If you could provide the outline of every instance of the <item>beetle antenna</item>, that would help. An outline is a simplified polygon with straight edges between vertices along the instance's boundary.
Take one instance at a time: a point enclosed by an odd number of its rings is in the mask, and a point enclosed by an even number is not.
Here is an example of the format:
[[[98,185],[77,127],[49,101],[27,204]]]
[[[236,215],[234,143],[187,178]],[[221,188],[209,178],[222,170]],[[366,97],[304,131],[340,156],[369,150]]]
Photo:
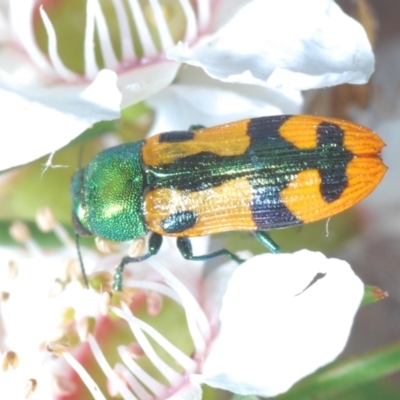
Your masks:
[[[75,241],[80,265],[81,271],[86,288],[89,289],[89,286],[87,277],[84,266],[81,252],[80,247],[79,241],[80,235],[76,233],[75,237]]]
[[[81,169],[82,168],[82,164],[84,163],[82,163],[84,152],[84,147],[85,146],[81,145],[79,150],[78,159],[78,169]]]

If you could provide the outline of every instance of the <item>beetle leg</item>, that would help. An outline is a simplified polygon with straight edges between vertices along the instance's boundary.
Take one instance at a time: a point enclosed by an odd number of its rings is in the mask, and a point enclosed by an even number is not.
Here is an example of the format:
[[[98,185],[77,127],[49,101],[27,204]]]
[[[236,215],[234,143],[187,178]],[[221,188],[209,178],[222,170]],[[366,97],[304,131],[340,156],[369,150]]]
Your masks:
[[[143,261],[156,254],[157,254],[161,247],[162,243],[162,236],[156,233],[152,233],[149,239],[149,249],[147,253],[142,256],[138,257],[130,257],[128,256],[123,258],[116,269],[114,276],[114,281],[113,290],[118,291],[122,291],[123,275],[125,265],[130,263]]]
[[[221,255],[225,255],[240,264],[246,261],[238,257],[233,253],[226,249],[222,249],[209,254],[198,256],[193,256],[192,246],[189,238],[183,237],[177,237],[177,246],[180,252],[184,258],[188,260],[201,261],[205,261],[210,259]]]
[[[189,127],[189,131],[204,129],[207,128],[203,125],[199,125],[195,124],[196,125],[192,125]]]
[[[271,252],[275,254],[280,253],[280,249],[278,245],[274,242],[267,232],[263,231],[253,231],[254,236]]]

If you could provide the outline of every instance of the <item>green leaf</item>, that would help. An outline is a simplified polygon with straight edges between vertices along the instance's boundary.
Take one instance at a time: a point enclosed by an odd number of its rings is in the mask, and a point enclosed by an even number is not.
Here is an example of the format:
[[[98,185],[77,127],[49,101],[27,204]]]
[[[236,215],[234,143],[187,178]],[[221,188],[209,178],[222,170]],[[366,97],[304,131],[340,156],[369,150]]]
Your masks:
[[[202,390],[202,400],[215,400],[220,399],[220,396],[217,396],[217,395],[219,391],[216,389],[207,385],[204,384],[201,386]]]
[[[400,389],[394,386],[383,381],[379,381],[364,385],[360,387],[355,388],[339,396],[340,400],[374,400],[378,399],[391,400],[398,400],[400,397]]]
[[[325,400],[338,398],[343,399],[347,392],[360,386],[374,381],[400,371],[400,343],[396,344],[358,358],[346,361],[340,361],[333,363],[301,381],[293,387],[290,391],[274,398],[281,400],[307,400],[312,399]]]
[[[232,396],[231,400],[259,400],[259,397],[255,396],[248,396],[238,395],[236,394]]]

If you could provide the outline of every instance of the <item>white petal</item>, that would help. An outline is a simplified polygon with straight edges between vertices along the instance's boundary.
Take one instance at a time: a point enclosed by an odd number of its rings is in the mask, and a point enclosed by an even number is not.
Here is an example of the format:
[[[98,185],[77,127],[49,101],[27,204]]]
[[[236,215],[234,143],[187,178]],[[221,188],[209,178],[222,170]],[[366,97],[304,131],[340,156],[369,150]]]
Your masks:
[[[227,287],[233,273],[239,266],[235,261],[231,261],[223,265],[219,266],[207,275],[203,282],[203,295],[201,299],[201,305],[207,316],[211,327],[215,329],[219,328],[220,315],[222,304]],[[246,259],[245,255],[242,259]],[[248,258],[252,257],[250,254]]]
[[[303,101],[300,92],[289,90],[279,90],[268,88],[258,87],[251,85],[233,84],[223,83],[209,77],[199,68],[186,67],[180,71],[175,82],[167,88],[148,99],[148,104],[156,109],[155,121],[151,133],[157,133],[165,131],[180,129],[188,129],[190,125],[199,124],[207,126],[212,126],[247,118],[269,115],[286,114],[295,114],[300,112]]]
[[[228,285],[221,313],[221,328],[203,368],[203,376],[195,376],[199,381],[240,394],[254,394],[262,396],[272,396],[287,390],[298,380],[335,359],[345,346],[354,317],[363,295],[363,286],[346,262],[334,259],[326,259],[324,255],[304,250],[298,253],[277,255],[267,254],[255,257],[240,266],[234,273]],[[318,272],[326,275],[307,288]]]
[[[359,23],[349,17],[331,0],[280,0],[255,0],[246,6],[223,28],[213,35],[206,37],[193,48],[181,43],[167,53],[170,59],[201,67],[212,77],[225,81],[268,85],[275,88],[287,88],[303,90],[340,84],[346,82],[358,84],[365,83],[373,72],[374,64],[374,57],[365,32]]]
[[[116,73],[103,69],[89,87],[75,85],[43,87],[29,87],[20,85],[11,79],[9,75],[0,71],[0,102],[2,106],[2,125],[4,141],[0,149],[0,170],[9,168],[32,161],[46,154],[52,153],[67,144],[95,122],[116,119],[120,114],[119,110],[121,97],[116,85]]]
[[[121,108],[137,103],[147,98],[166,87],[173,81],[180,66],[180,64],[169,61],[161,61],[154,64],[150,64],[142,66],[137,66],[131,69],[127,72],[120,74],[118,80],[118,85],[122,93],[122,99]]]
[[[249,3],[250,3],[254,0],[234,0],[236,1],[228,0],[219,0],[216,4],[213,11],[213,17],[211,21],[211,31],[214,32],[222,27],[228,23],[236,14],[240,12],[243,7]]]
[[[32,22],[34,18],[33,16],[36,0],[23,0],[19,2],[9,2],[9,22],[12,29],[13,33],[19,44],[34,62],[41,72],[47,75],[54,77],[54,71],[47,59],[40,49],[35,37],[33,24]]]
[[[202,390],[199,384],[197,383],[188,383],[182,388],[171,396],[166,399],[169,400],[201,400],[202,396]]]

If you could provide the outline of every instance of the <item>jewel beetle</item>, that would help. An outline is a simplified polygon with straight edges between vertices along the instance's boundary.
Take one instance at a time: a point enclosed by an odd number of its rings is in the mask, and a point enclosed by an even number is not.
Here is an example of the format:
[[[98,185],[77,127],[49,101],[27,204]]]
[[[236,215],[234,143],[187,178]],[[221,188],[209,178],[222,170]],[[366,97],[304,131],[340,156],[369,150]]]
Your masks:
[[[189,238],[227,231],[251,231],[271,251],[278,252],[279,248],[267,234],[267,230],[304,224],[329,217],[349,208],[364,198],[377,186],[387,170],[379,155],[385,143],[373,131],[357,124],[339,119],[307,115],[281,115],[248,119],[209,128],[195,127],[186,131],[175,131],[158,134],[147,139],[110,148],[101,152],[84,168],[78,170],[72,178],[71,189],[73,202],[72,219],[76,235],[94,235],[116,241],[125,241],[143,236],[151,232],[148,252],[140,257],[125,257],[117,268],[114,289],[121,290],[123,269],[127,263],[141,261],[157,253],[161,246],[163,236],[177,236],[177,246],[185,259],[202,260],[224,254],[237,261],[242,262],[235,254],[225,249],[210,254],[198,256],[193,255]]]

